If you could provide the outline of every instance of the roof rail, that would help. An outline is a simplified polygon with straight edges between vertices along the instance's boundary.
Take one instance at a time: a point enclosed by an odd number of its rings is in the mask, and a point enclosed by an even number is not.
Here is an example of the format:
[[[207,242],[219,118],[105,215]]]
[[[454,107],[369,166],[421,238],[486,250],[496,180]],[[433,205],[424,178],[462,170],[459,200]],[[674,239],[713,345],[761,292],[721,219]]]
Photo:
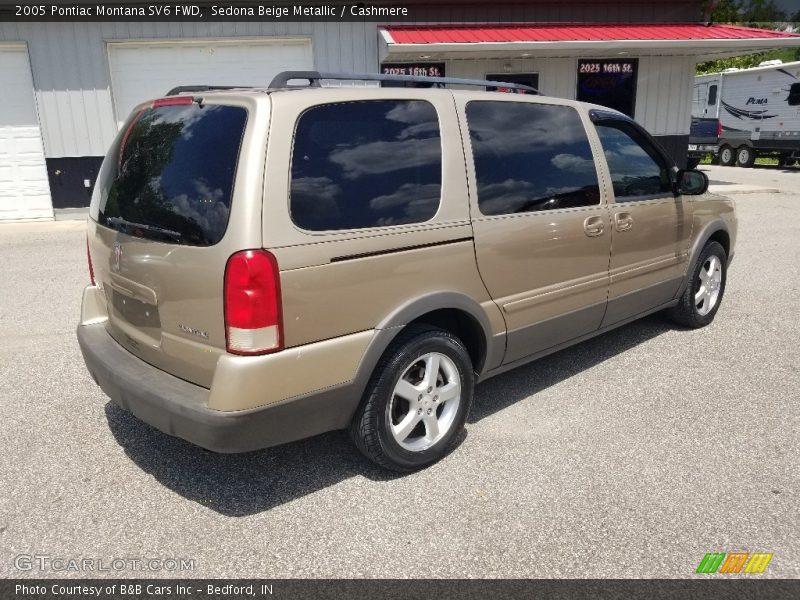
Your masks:
[[[359,81],[404,82],[430,84],[440,88],[449,85],[458,85],[488,87],[500,87],[513,90],[517,93],[529,92],[539,94],[537,89],[527,85],[498,81],[479,80],[445,77],[431,77],[404,75],[397,75],[366,73],[334,73],[311,71],[284,71],[275,76],[269,86],[271,88],[282,88],[303,87],[305,86],[289,86],[288,81],[297,79],[309,81],[309,85],[304,87],[320,87],[320,80]]]
[[[252,86],[231,86],[209,85],[189,85],[185,86],[180,86],[172,88],[167,92],[166,96],[172,96],[186,92],[203,92],[215,90],[225,90],[246,88]]]

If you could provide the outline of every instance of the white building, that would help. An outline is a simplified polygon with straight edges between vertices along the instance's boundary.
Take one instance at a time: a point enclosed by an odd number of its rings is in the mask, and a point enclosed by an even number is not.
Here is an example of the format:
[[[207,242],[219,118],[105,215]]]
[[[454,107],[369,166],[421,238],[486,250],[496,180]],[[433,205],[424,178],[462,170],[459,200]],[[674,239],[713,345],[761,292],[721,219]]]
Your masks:
[[[204,84],[265,86],[278,71],[305,69],[341,72],[400,72],[439,73],[448,76],[529,82],[548,95],[582,99],[613,106],[629,113],[656,136],[679,164],[685,162],[695,65],[700,61],[800,44],[800,37],[771,31],[702,23],[701,0],[636,0],[625,3],[609,0],[547,2],[532,0],[524,7],[466,1],[419,11],[429,25],[383,24],[368,22],[289,22],[285,21],[211,22],[0,22],[0,219],[52,219],[60,210],[88,206],[93,181],[105,151],[132,107],[141,100],[161,96],[176,85]]]

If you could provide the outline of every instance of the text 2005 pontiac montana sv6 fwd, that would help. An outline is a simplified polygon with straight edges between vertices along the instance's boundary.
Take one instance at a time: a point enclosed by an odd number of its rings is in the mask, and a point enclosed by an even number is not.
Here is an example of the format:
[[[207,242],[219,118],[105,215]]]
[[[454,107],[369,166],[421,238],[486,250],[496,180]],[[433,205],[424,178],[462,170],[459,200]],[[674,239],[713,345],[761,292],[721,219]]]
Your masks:
[[[192,87],[135,108],[102,164],[88,220],[88,253],[92,282],[85,290],[78,337],[89,372],[113,402],[162,431],[218,452],[249,451],[347,427],[365,455],[387,468],[408,472],[441,459],[465,424],[476,382],[663,308],[682,325],[698,328],[712,321],[722,299],[736,235],[735,210],[730,200],[706,193],[708,178],[696,171],[679,171],[648,134],[632,120],[606,108],[532,94],[403,87],[325,87],[319,81],[358,75],[283,74],[266,89]],[[287,85],[303,76],[306,85]]]

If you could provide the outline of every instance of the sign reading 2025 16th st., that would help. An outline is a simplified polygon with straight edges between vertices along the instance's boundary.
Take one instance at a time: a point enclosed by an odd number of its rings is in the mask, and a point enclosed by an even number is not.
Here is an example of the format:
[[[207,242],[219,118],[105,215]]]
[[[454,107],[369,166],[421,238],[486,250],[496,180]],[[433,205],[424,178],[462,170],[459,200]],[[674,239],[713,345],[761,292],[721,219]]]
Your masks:
[[[383,63],[381,66],[381,73],[389,75],[402,75],[431,77],[445,77],[445,63]]]

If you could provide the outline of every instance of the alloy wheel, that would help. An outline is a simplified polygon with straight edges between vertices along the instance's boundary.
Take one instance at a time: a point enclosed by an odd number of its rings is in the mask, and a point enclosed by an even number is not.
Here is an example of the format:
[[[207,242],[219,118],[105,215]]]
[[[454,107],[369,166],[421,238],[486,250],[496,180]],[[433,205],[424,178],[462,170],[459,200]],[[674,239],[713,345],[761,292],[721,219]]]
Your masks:
[[[712,254],[705,261],[699,272],[697,290],[694,297],[695,305],[697,312],[702,316],[707,315],[717,304],[722,284],[722,264],[719,257]]]
[[[416,452],[430,448],[447,435],[455,420],[461,400],[461,381],[458,369],[454,361],[444,354],[437,352],[430,352],[415,359],[404,371],[394,388],[391,399],[387,406],[387,417],[390,431],[394,439],[403,449]]]

